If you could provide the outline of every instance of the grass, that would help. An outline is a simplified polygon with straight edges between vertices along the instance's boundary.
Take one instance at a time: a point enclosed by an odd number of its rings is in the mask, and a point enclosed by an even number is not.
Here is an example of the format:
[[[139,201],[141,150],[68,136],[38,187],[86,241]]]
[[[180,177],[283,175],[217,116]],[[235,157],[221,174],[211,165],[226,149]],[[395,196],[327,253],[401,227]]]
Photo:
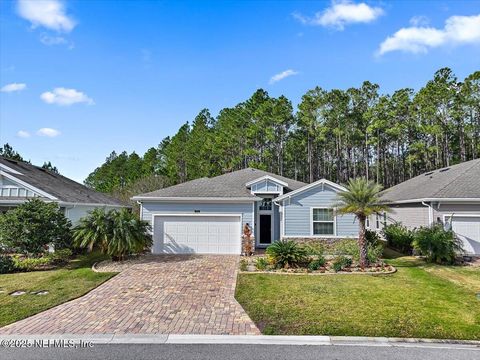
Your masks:
[[[89,254],[91,255],[80,256],[76,259],[70,262],[66,267],[54,270],[29,272],[24,273],[4,274],[0,275],[0,290],[5,291],[0,294],[0,327],[33,315],[50,308],[83,295],[116,274],[112,273],[96,273],[91,270],[93,263],[106,258],[102,255],[98,254]],[[12,292],[18,290],[22,290],[27,292],[27,294],[15,297],[8,295]],[[29,293],[41,290],[48,290],[49,294],[40,296]]]
[[[480,300],[476,298],[476,293],[480,291],[480,272],[479,268],[451,267],[425,264],[422,260],[411,257],[399,257],[399,254],[391,254],[389,262],[399,270],[394,275],[380,276],[337,275],[331,276],[299,276],[256,274],[241,274],[238,279],[236,297],[256,324],[264,334],[305,335],[339,335],[471,339],[480,340]]]

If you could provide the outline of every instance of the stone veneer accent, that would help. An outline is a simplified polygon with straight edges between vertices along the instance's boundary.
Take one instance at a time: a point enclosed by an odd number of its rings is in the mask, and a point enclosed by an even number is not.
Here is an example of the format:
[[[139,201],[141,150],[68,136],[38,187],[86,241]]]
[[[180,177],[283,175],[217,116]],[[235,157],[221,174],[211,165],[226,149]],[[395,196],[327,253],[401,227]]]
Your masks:
[[[319,243],[329,245],[333,244],[337,242],[342,241],[346,239],[352,239],[356,240],[358,238],[330,238],[324,237],[326,238],[310,237],[305,237],[299,238],[295,237],[295,238],[284,237],[283,240],[291,240],[301,244]]]

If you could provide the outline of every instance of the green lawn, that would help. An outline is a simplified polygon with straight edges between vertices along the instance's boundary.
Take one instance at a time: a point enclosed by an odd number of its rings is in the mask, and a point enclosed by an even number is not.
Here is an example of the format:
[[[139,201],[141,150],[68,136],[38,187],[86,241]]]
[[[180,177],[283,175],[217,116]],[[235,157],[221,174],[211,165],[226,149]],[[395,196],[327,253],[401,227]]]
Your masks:
[[[81,256],[64,268],[47,271],[39,271],[24,273],[4,274],[0,275],[0,288],[3,292],[0,293],[0,327],[27,317],[67,301],[81,296],[113,276],[115,273],[96,273],[91,270],[92,264],[96,261],[104,259],[104,255],[92,254],[87,256]],[[27,291],[27,294],[15,297],[8,294],[16,290],[22,290]],[[32,291],[47,290],[50,294],[42,296],[30,294]]]
[[[239,275],[236,297],[264,334],[333,335],[410,337],[464,339],[473,339],[480,340],[480,300],[476,298],[476,293],[480,292],[480,268],[450,267],[424,264],[422,261],[409,257],[387,260],[398,269],[396,274],[384,276],[340,275],[327,276],[250,274]]]

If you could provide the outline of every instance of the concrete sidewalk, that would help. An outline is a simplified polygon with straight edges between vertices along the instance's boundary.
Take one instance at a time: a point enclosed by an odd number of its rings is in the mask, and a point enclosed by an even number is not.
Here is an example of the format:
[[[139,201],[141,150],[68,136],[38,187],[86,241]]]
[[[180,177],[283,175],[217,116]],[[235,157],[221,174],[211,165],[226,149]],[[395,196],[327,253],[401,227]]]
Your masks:
[[[174,334],[50,334],[44,335],[34,334],[32,335],[0,335],[0,341],[1,347],[9,347],[15,341],[31,342],[37,340],[49,341],[58,340],[67,340],[89,342],[96,344],[238,344],[261,345],[336,345],[349,346],[410,347],[439,347],[453,349],[468,349],[480,351],[480,341],[466,340],[454,340],[407,338],[331,336],[279,336],[257,335],[196,335]]]

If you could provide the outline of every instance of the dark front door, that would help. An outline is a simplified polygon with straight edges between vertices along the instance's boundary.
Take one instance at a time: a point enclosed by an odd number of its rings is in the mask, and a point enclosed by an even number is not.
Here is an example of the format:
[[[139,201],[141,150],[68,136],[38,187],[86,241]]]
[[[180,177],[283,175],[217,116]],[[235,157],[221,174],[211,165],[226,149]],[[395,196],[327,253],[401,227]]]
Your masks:
[[[264,215],[260,214],[260,239],[259,243],[262,244],[270,244],[271,242],[271,225],[272,227],[271,219],[272,219],[271,215]]]

